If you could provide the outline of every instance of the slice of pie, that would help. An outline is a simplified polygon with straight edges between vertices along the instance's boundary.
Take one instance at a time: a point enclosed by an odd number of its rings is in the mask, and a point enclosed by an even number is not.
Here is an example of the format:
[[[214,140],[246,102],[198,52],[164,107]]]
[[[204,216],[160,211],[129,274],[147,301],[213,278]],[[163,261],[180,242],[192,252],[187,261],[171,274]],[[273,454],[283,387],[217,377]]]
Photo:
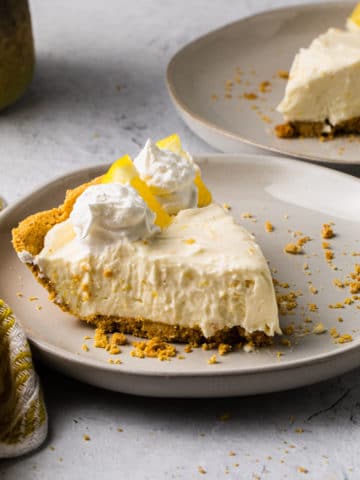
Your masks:
[[[283,116],[286,123],[275,127],[276,134],[280,137],[318,137],[323,136],[332,137],[337,133],[360,133],[360,33],[359,24],[360,10],[359,5],[347,22],[348,30],[343,30],[331,28],[326,32],[315,38],[309,47],[300,49],[292,64],[284,97],[277,109]]]
[[[178,138],[173,136],[155,145],[149,141],[134,163],[126,156],[116,162],[105,175],[68,192],[63,204],[51,210],[37,213],[25,219],[13,231],[13,245],[20,259],[27,264],[39,282],[49,291],[51,300],[64,310],[82,320],[110,331],[118,331],[148,338],[156,336],[168,341],[192,342],[235,343],[245,339],[258,345],[268,343],[275,334],[280,333],[277,307],[271,275],[266,260],[252,235],[235,222],[231,214],[218,204],[211,202],[211,194],[202,181],[199,168],[188,154],[182,151]]]

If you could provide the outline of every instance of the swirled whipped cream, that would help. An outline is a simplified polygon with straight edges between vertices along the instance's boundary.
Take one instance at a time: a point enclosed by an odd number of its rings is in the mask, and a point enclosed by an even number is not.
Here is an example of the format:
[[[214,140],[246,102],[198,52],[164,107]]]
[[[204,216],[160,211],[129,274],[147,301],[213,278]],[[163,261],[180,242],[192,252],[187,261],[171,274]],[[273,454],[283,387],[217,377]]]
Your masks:
[[[155,217],[155,213],[151,211],[141,197],[132,186],[114,183],[89,186],[77,199],[70,215],[70,219],[76,235],[81,239],[87,239],[90,243],[100,240],[109,241],[124,238],[130,241],[135,241],[141,239],[146,239],[161,230],[154,224]]]
[[[191,157],[185,158],[170,151],[159,149],[149,138],[144,147],[135,159],[134,163],[142,179],[147,183],[158,200],[169,214],[175,214],[184,209],[193,208],[197,206],[197,189],[194,183],[197,168]]]

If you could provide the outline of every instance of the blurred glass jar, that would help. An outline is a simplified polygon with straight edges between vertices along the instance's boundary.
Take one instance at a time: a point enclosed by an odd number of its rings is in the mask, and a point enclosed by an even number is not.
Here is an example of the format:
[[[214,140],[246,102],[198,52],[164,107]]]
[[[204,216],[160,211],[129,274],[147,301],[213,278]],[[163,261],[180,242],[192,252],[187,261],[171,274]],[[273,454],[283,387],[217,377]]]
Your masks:
[[[32,79],[35,61],[34,48],[29,7],[27,0],[0,0],[0,110],[6,107],[14,102],[24,93]]]

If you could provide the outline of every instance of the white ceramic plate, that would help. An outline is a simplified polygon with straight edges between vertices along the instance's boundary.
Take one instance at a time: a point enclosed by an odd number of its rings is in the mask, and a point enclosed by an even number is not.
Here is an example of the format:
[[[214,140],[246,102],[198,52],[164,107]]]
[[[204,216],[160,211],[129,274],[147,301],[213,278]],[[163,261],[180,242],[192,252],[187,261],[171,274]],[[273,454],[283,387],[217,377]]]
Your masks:
[[[309,45],[312,39],[330,27],[343,27],[354,3],[344,2],[316,4],[286,8],[262,13],[239,21],[212,32],[187,45],[175,55],[168,66],[167,75],[168,88],[172,99],[179,113],[192,130],[213,147],[225,152],[242,152],[244,143],[292,156],[320,162],[360,164],[359,148],[360,136],[354,141],[345,136],[332,141],[322,143],[317,139],[278,139],[273,132],[275,124],[282,123],[281,115],[274,110],[280,101],[284,93],[286,81],[278,76],[279,70],[288,71],[295,55],[299,48]],[[264,93],[259,92],[259,84],[264,81],[271,81],[271,91]],[[233,82],[232,98],[226,98],[225,84],[229,80]],[[259,98],[251,100],[243,98],[244,93],[255,93]],[[242,80],[240,84],[236,83],[237,76]],[[237,68],[241,69],[241,74],[237,75]],[[215,101],[213,95],[218,96]]]
[[[341,278],[352,269],[357,257],[350,256],[350,251],[360,251],[360,181],[352,177],[320,167],[280,158],[260,156],[239,156],[220,155],[199,158],[204,176],[217,201],[229,203],[236,218],[255,234],[272,268],[277,268],[276,278],[303,292],[295,315],[281,318],[282,325],[286,326],[292,321],[301,322],[306,315],[314,319],[309,328],[321,321],[327,328],[336,327],[340,333],[350,333],[355,341],[343,345],[335,344],[330,334],[297,336],[291,338],[292,348],[278,345],[253,353],[238,351],[219,358],[220,363],[211,366],[206,362],[214,352],[199,349],[185,355],[186,359],[161,362],[156,359],[138,359],[130,356],[131,347],[127,346],[119,357],[124,362],[120,365],[108,364],[109,354],[103,350],[94,348],[91,340],[82,340],[85,335],[93,336],[93,329],[64,313],[47,300],[47,294],[13,252],[10,242],[10,229],[30,213],[57,205],[63,198],[65,191],[100,174],[105,170],[104,166],[74,172],[47,185],[6,210],[0,216],[0,296],[7,300],[22,323],[34,348],[44,362],[78,379],[110,389],[137,394],[156,396],[209,397],[253,394],[291,388],[315,382],[333,376],[360,365],[360,310],[356,309],[356,303],[340,310],[330,310],[327,305],[342,300],[347,296],[347,292],[333,287],[332,280],[336,277]],[[337,235],[331,242],[339,271],[331,270],[324,259],[319,231],[323,222],[334,221]],[[300,231],[314,239],[305,246],[306,255],[291,255],[283,253],[283,246],[293,239],[289,231]],[[264,220],[271,220],[276,230],[272,233],[265,233]],[[320,309],[315,313],[308,312],[307,303],[316,303]],[[307,287],[310,280],[320,292],[313,296]],[[256,218],[242,219],[241,212],[251,212]],[[310,276],[305,275],[303,268],[305,262],[309,264]],[[80,346],[88,343],[90,350],[84,353]],[[177,345],[178,352],[183,354],[184,347]],[[336,319],[341,315],[344,321],[340,324]],[[285,353],[280,359],[277,355],[278,351]],[[29,301],[34,295],[38,300]]]

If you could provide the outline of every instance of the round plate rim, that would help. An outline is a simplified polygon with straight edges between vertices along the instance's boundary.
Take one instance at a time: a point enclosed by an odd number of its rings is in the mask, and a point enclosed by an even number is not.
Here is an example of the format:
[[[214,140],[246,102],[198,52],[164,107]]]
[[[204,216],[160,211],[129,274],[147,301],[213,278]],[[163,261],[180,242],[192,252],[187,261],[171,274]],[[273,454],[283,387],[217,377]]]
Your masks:
[[[323,3],[309,3],[265,10],[229,23],[210,31],[191,41],[177,51],[170,60],[167,67],[165,79],[168,92],[171,99],[174,105],[180,112],[183,117],[188,117],[202,126],[218,135],[225,137],[240,144],[244,144],[277,154],[287,155],[293,158],[308,160],[322,164],[327,163],[337,165],[359,165],[360,161],[349,160],[345,157],[340,159],[328,158],[316,155],[304,154],[300,152],[296,153],[283,148],[259,143],[237,134],[231,132],[214,124],[195,112],[182,100],[177,91],[173,77],[173,73],[177,60],[188,50],[192,49],[197,45],[211,37],[216,36],[221,32],[231,28],[248,20],[268,14],[275,14],[288,11],[297,10],[308,10],[316,8],[322,9],[340,6],[344,6],[344,4],[353,5],[353,2],[346,0],[344,1],[334,1]],[[209,142],[196,132],[207,144]],[[190,124],[185,120],[190,129],[194,131]]]
[[[31,344],[35,346],[39,351],[65,361],[78,365],[92,367],[97,370],[116,372],[120,374],[150,377],[220,377],[255,375],[268,372],[277,373],[283,371],[300,369],[310,365],[331,362],[352,353],[360,348],[360,339],[351,343],[342,346],[336,351],[319,354],[308,358],[280,363],[273,365],[241,369],[243,370],[204,371],[192,370],[180,372],[165,372],[143,369],[139,371],[133,368],[119,369],[115,366],[96,359],[79,358],[76,354],[59,347],[53,345],[46,341],[42,341],[31,335],[24,325],[24,329]],[[194,157],[197,163],[222,161],[224,165],[248,161],[269,163],[272,159],[290,167],[295,165],[309,170],[324,171],[333,176],[350,179],[356,183],[360,184],[360,179],[346,173],[340,172],[324,166],[302,163],[292,159],[275,156],[269,157],[268,155],[240,153],[230,154],[218,154],[198,155]],[[105,169],[108,165],[103,163],[92,166],[73,170],[59,176],[37,188],[20,199],[0,213],[0,231],[4,226],[7,218],[32,197],[52,188],[58,183],[62,183],[74,176]]]

